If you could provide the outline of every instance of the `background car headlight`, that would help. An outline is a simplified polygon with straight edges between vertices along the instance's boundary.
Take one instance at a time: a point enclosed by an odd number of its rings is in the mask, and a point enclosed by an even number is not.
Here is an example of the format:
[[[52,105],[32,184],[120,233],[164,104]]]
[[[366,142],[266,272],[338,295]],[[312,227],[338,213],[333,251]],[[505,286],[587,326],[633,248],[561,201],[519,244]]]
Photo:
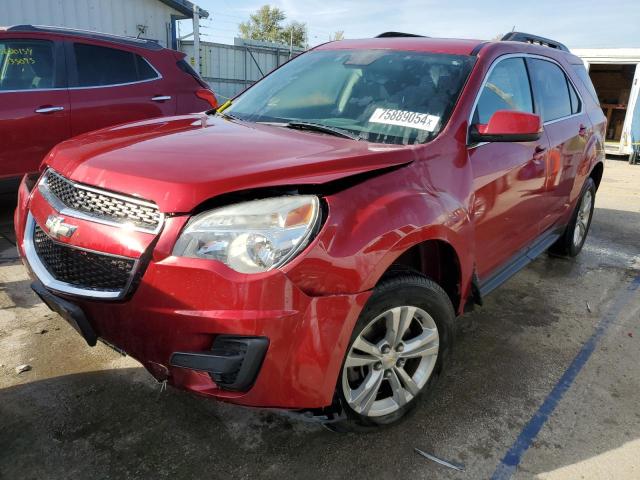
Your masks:
[[[180,236],[173,250],[173,255],[178,256],[219,260],[234,270],[243,273],[264,272],[282,265],[289,261],[309,243],[319,221],[320,203],[318,197],[309,195],[270,198],[240,203],[205,212],[194,217],[190,220]]]

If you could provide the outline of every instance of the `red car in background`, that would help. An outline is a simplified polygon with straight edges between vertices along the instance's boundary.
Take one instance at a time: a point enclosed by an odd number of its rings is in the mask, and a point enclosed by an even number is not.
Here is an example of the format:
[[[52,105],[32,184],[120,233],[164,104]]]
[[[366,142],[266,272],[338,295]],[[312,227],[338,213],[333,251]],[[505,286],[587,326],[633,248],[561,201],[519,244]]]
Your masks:
[[[185,54],[164,48],[154,41],[68,29],[25,25],[0,28],[0,172],[0,181],[35,172],[46,153],[63,140],[93,130],[121,123],[156,117],[207,110],[217,106],[216,98],[208,86],[184,60]]]

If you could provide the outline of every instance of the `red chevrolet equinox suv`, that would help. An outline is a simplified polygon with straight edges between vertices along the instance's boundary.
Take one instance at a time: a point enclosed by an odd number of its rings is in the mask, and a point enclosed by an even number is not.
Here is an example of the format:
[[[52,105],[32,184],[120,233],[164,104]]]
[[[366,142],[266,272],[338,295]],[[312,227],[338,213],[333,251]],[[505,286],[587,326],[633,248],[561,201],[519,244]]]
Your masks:
[[[425,38],[392,32],[373,39],[339,41],[321,45],[289,62],[214,112],[134,123],[90,133],[58,145],[45,158],[40,176],[26,176],[21,184],[15,222],[20,252],[33,278],[33,289],[93,346],[99,339],[139,360],[156,379],[196,393],[237,404],[293,410],[331,420],[346,428],[367,428],[396,421],[411,409],[442,373],[453,344],[456,318],[543,252],[575,257],[585,242],[603,169],[604,117],[580,59],[559,43],[517,32],[495,42]]]
[[[24,25],[0,29],[0,171],[0,182],[10,184],[10,179],[35,171],[47,152],[58,143],[78,134],[117,124],[155,117],[203,111],[217,106],[215,97],[208,87],[184,60],[185,54],[164,48],[154,41],[74,30]]]

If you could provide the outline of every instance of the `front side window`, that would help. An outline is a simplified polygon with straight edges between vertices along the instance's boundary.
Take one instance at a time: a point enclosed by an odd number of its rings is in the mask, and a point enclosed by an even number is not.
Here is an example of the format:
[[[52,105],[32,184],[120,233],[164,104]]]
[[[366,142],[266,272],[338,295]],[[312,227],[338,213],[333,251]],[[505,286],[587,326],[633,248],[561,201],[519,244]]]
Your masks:
[[[39,40],[0,40],[0,91],[15,91],[41,89],[55,88],[54,70],[54,51],[52,42]]]
[[[303,54],[274,72],[239,96],[225,112],[243,121],[271,123],[278,126],[286,126],[291,122],[307,122],[346,132],[359,139],[380,143],[407,144],[423,143],[435,138],[445,125],[473,64],[473,58],[466,56],[403,51],[377,50],[319,50]]]
[[[543,120],[546,122],[563,118],[572,115],[572,105],[570,91],[569,92],[570,84],[561,68],[553,62],[537,59],[530,59],[532,82],[540,100]]]
[[[472,122],[474,124],[487,124],[494,113],[499,110],[509,110],[533,113],[533,104],[531,90],[526,68],[523,58],[507,58],[498,62],[492,70],[486,81],[477,103]]]
[[[157,73],[144,58],[132,52],[94,45],[75,43],[74,48],[78,78],[78,87],[106,86],[130,83],[157,78]]]

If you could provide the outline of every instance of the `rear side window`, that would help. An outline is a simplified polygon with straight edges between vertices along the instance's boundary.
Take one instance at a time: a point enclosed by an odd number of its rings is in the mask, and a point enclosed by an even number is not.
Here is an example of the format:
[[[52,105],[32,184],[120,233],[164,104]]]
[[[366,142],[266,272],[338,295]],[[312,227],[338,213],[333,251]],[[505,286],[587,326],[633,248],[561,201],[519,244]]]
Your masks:
[[[575,72],[587,89],[592,96],[595,102],[598,104],[600,103],[597,94],[590,77],[584,65],[573,65],[574,72]]]
[[[533,102],[527,72],[523,58],[509,58],[498,62],[489,75],[481,93],[474,113],[473,124],[487,124],[493,113],[499,110],[512,110],[533,113]]]
[[[184,59],[177,61],[176,65],[180,70],[190,75],[204,88],[210,88],[209,86],[198,74]]]
[[[74,48],[78,78],[78,86],[83,87],[103,86],[123,84],[153,79],[159,76],[144,58],[132,52],[94,45],[75,43]]]
[[[575,92],[569,93],[573,88],[560,67],[554,63],[545,60],[537,59],[530,59],[532,82],[541,104],[542,116],[545,122],[561,119],[579,111],[578,98]],[[576,96],[576,109],[572,108],[571,94]]]
[[[571,83],[568,78],[565,77],[567,82],[567,85],[569,89],[570,98],[571,102],[571,110],[572,114],[578,113],[581,109],[581,101],[575,89]]]
[[[146,60],[139,55],[135,55],[138,72],[138,80],[149,80],[158,77],[158,73],[151,66]]]
[[[47,89],[55,87],[54,69],[54,51],[52,42],[39,40],[0,40],[0,91],[14,91],[40,89]]]

